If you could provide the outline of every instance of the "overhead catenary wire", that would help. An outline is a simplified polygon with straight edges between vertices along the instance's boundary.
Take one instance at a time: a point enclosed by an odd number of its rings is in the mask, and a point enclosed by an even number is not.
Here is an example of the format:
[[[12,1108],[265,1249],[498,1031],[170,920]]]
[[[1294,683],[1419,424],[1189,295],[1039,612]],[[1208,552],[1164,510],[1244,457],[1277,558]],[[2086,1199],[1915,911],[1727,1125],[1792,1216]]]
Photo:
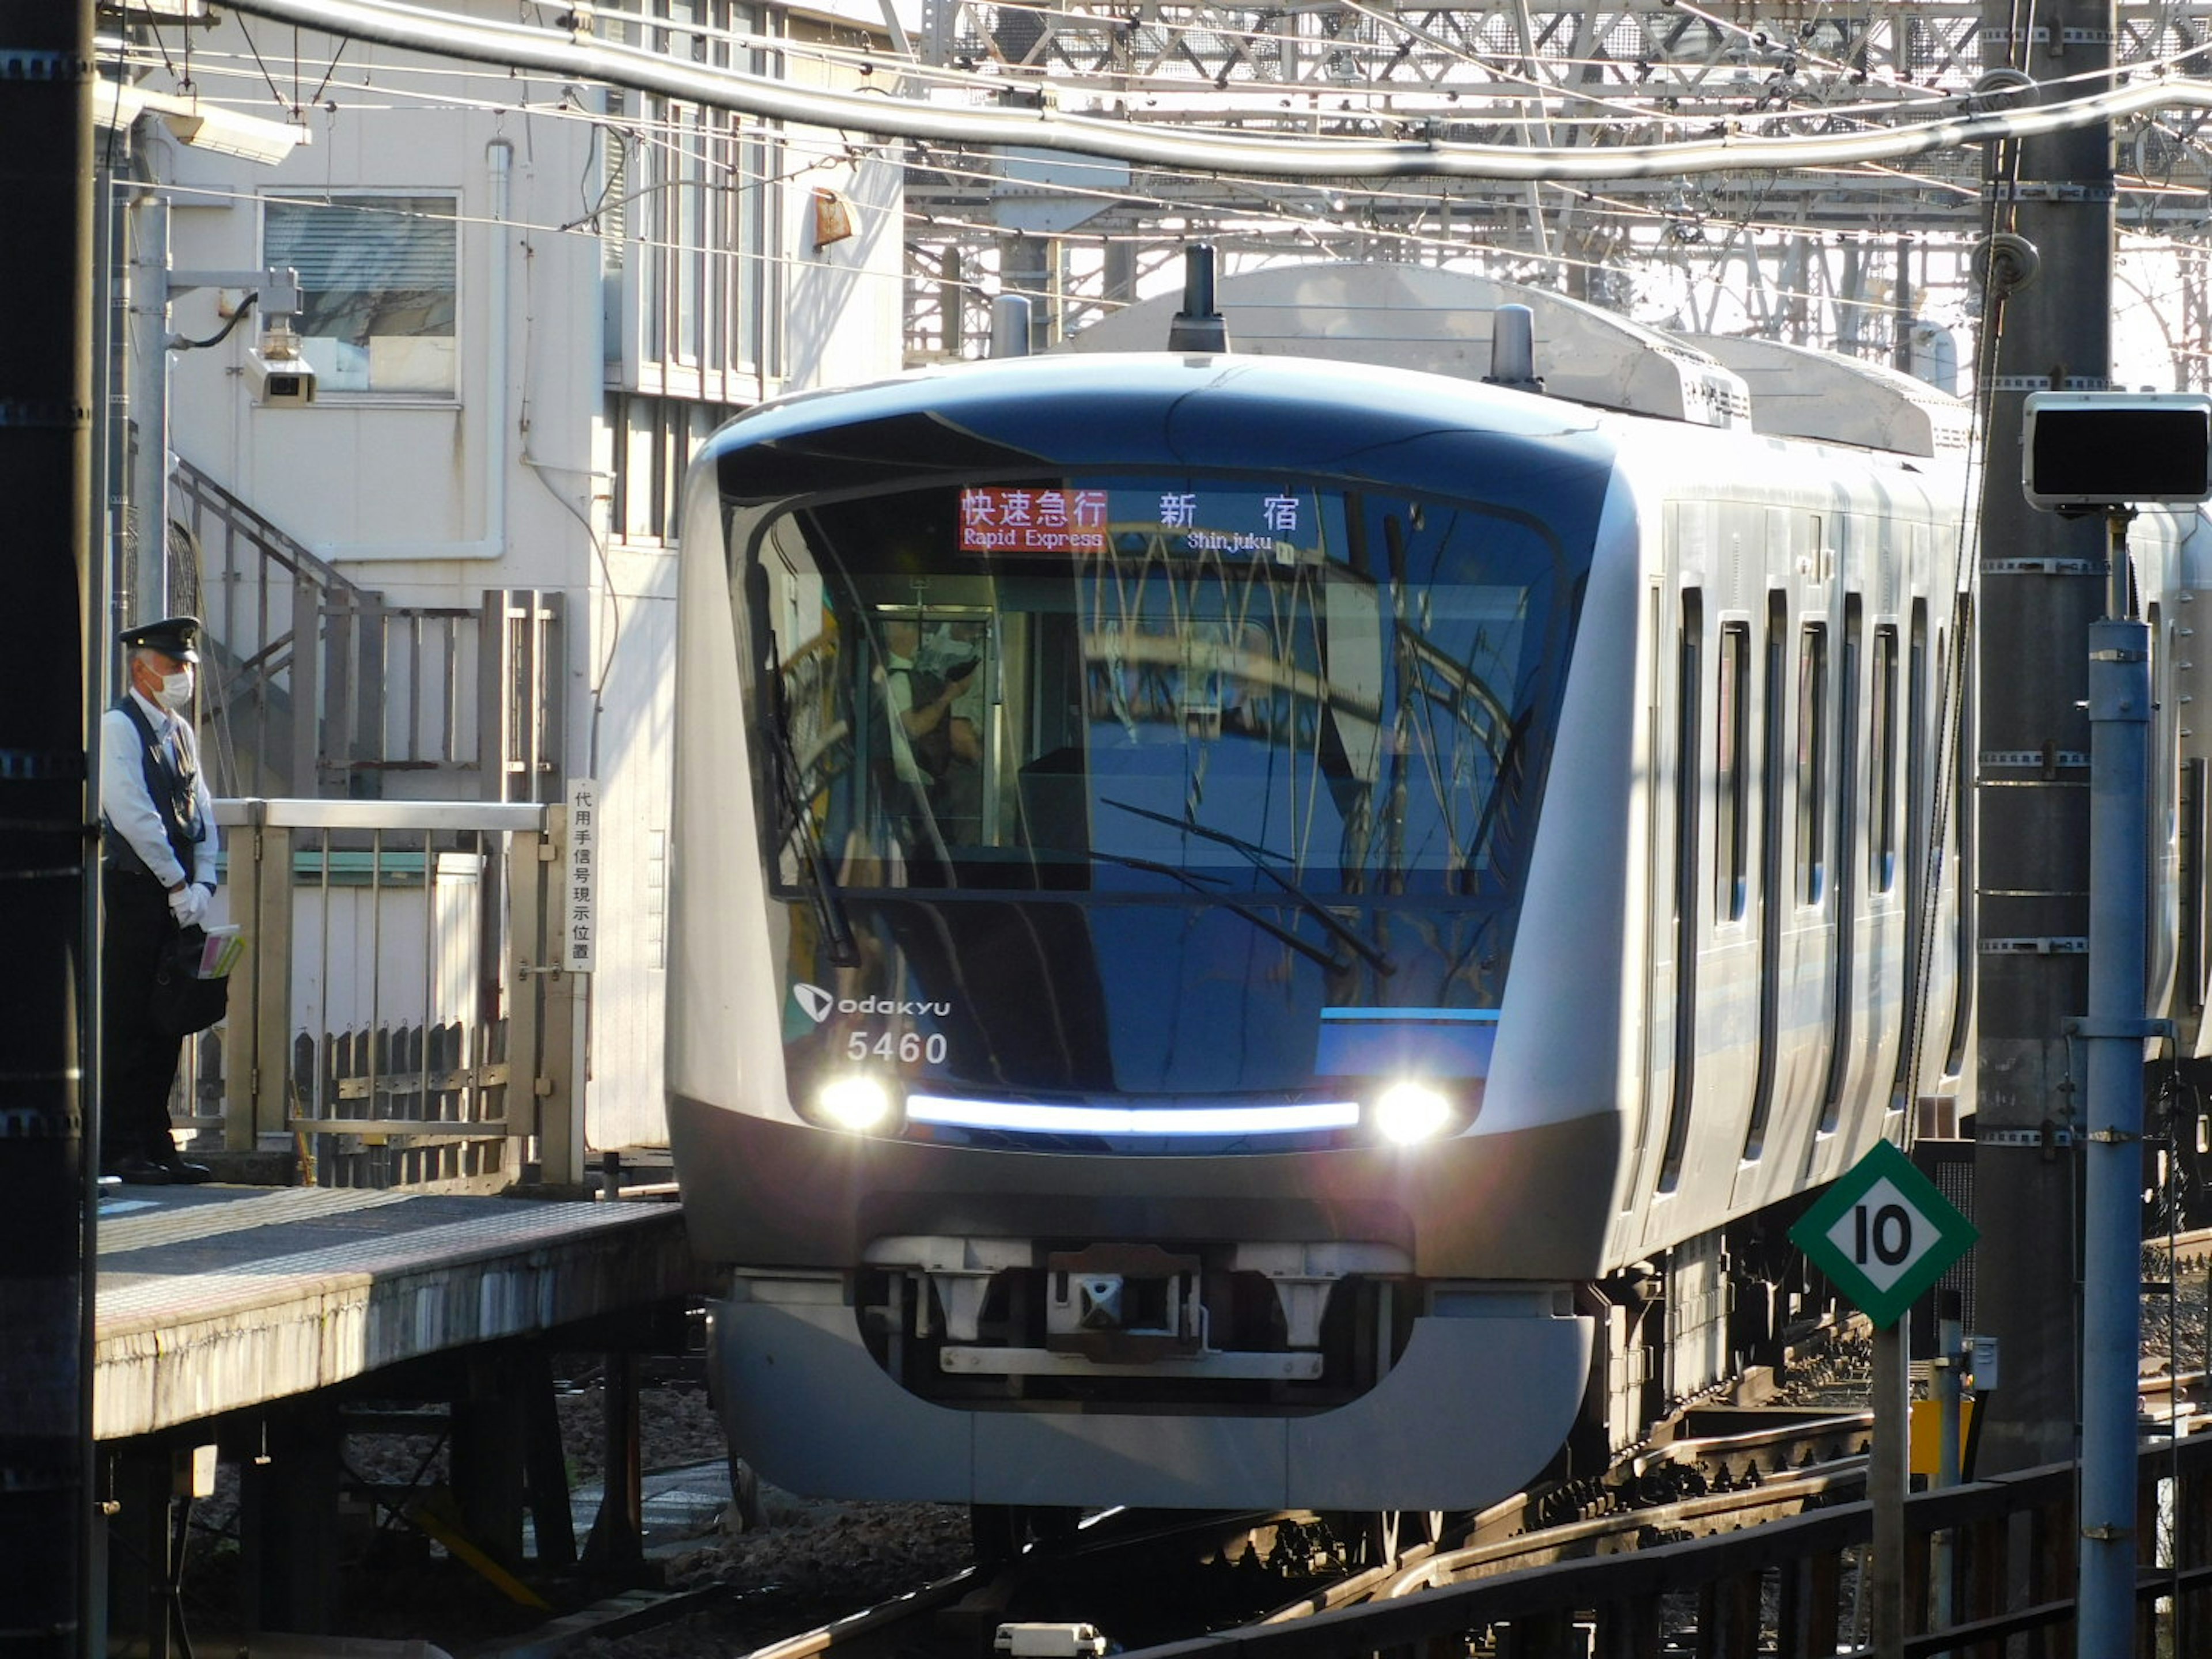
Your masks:
[[[613,84],[726,110],[876,136],[964,143],[1010,144],[1155,164],[1267,177],[1461,177],[1522,181],[1626,179],[1669,173],[1892,161],[1947,149],[2069,131],[2168,106],[2212,109],[2212,83],[2160,76],[2026,109],[1979,111],[1850,134],[1753,134],[1788,117],[1747,117],[1716,138],[1580,149],[1461,143],[1429,137],[1358,140],[1249,137],[1231,130],[1171,134],[1146,125],[1038,108],[948,110],[861,93],[806,87],[743,70],[688,64],[636,48],[365,0],[234,0],[231,9],[378,44]]]
[[[749,174],[739,161],[724,165],[725,177],[684,180],[661,179],[620,200],[632,200],[675,189],[741,190],[802,177],[810,171],[868,156],[842,138],[796,130],[760,129],[757,134],[793,158],[781,168]],[[1459,260],[1483,258],[1527,259],[1551,270],[1606,269],[1601,264],[1559,253],[1535,255],[1503,242],[1369,226],[1356,233],[1413,251]],[[523,106],[520,112],[557,120],[582,122],[664,157],[672,155],[683,135],[678,127],[646,113],[612,118],[564,99]],[[1188,200],[1162,192],[1183,178],[1261,195],[1283,185],[1165,173],[1152,191],[1063,183],[1065,195],[1187,212],[1193,210]],[[1308,228],[1317,236],[1344,236],[1354,230],[1318,211],[1303,213],[1265,199],[1212,215],[1232,228],[1241,217],[1249,235]],[[984,186],[1000,179],[989,159],[948,152],[928,158],[931,169]],[[1620,217],[1661,225],[1673,217],[1668,211],[1623,198],[1577,189],[1577,197]],[[1431,199],[1416,191],[1409,180],[1368,187],[1351,186],[1364,204],[1383,208]],[[982,235],[1001,233],[992,222],[939,214],[922,215],[921,222],[933,231]],[[441,107],[474,108],[489,112],[516,109],[514,100],[468,97],[443,89],[427,103]],[[1789,220],[1739,222],[1760,236],[1820,237]],[[582,228],[611,202],[586,200],[583,213],[561,224],[532,228],[562,231]],[[234,192],[186,185],[176,193],[232,199]],[[1108,234],[1075,232],[1058,238],[1071,243],[1113,240]],[[775,263],[795,267],[806,262],[787,252],[768,256]],[[398,212],[366,202],[347,204],[353,211]],[[667,251],[675,245],[633,233],[635,240]],[[1818,299],[1813,293],[1784,289],[1784,298]],[[871,204],[854,203],[851,210],[865,214]],[[213,72],[204,52],[201,72]],[[414,104],[404,97],[393,108]]]
[[[1472,235],[1452,218],[1459,213],[1511,212],[1510,205],[1479,198],[1463,204],[1405,177],[1323,181],[1267,176],[1244,179],[1212,168],[1161,168],[1138,188],[1097,191],[1097,196],[1139,209],[1197,215],[1197,222],[1246,240],[1289,239],[1326,252],[1370,245],[1394,246],[1418,258],[1455,264],[1469,260],[1507,261],[1542,282],[1540,272],[1603,271],[1616,281],[1623,267],[1612,257],[1577,258],[1591,251],[1571,243],[1531,253],[1505,226],[1497,236]],[[1710,274],[1726,260],[1742,260],[1748,272],[1757,260],[1775,258],[1774,239],[1817,246],[1850,239],[1840,228],[1808,226],[1787,210],[1765,216],[1741,198],[1741,178],[1757,170],[1730,167],[1735,181],[1723,189],[1723,202],[1705,203],[1698,191],[1685,204],[1663,205],[1572,182],[1542,186],[1567,192],[1567,213],[1586,206],[1608,221],[1662,228],[1669,263],[1689,282],[1699,269]],[[576,97],[580,77],[564,76],[555,94],[541,102],[532,96],[533,76],[512,83],[521,97],[465,97],[453,90],[476,72],[422,60],[357,58],[338,88],[346,107],[358,112],[364,106],[354,92],[383,90],[389,108],[447,104],[587,120],[625,143],[642,141],[648,150],[665,155],[672,138],[649,113],[626,117],[594,111]],[[773,174],[786,180],[803,170],[874,154],[888,163],[896,158],[854,148],[849,138],[816,141],[805,127],[783,128],[764,121],[755,134],[771,145],[784,145],[794,159]],[[1002,239],[1007,231],[991,218],[945,214],[925,198],[911,221],[910,244],[932,237]],[[994,178],[994,160],[988,155],[964,156],[958,147],[939,147],[917,159],[942,176],[969,179],[986,189]],[[1774,303],[1882,311],[1884,302],[1810,288],[1760,284]],[[1269,195],[1283,187],[1322,189],[1326,185],[1357,198],[1362,210],[1348,223],[1340,204],[1304,213]],[[1112,308],[1118,302],[1103,291],[1084,292],[1099,276],[1078,259],[1053,297],[1082,311]],[[1117,240],[1143,241],[1137,231],[1074,229],[1036,234],[1076,252]],[[1942,174],[1907,175],[1920,189],[1967,198],[1970,187]],[[1200,182],[1207,191],[1258,199],[1194,204],[1177,190],[1182,182]],[[696,188],[744,189],[759,180],[731,175],[696,181]],[[203,78],[216,79],[216,42],[203,43],[197,66]],[[1831,183],[1847,198],[1857,181],[1851,169],[1836,168]],[[1424,208],[1433,200],[1437,216],[1405,223],[1410,205]],[[1677,243],[1670,234],[1676,226],[1713,232],[1713,240],[1692,234]],[[810,262],[783,249],[766,257],[793,268]],[[663,20],[656,26],[662,35],[696,34],[698,31]],[[1056,180],[1055,191],[1076,197],[1093,191]],[[1971,321],[1972,312],[1963,297],[1954,297],[1958,321]],[[1960,296],[1963,290],[1954,277],[1943,277],[1937,288]],[[1747,314],[1753,327],[1784,326],[1777,319]],[[626,15],[602,9],[601,22],[635,21]],[[878,53],[862,55],[896,72],[904,72]],[[1616,157],[1618,148],[1590,151],[1590,159]],[[1281,257],[1256,247],[1247,251],[1254,259]],[[411,94],[403,88],[426,83],[438,90]],[[1818,177],[1813,169],[1796,169],[1801,182]],[[864,270],[866,279],[890,278],[889,271]],[[319,91],[331,85],[334,71],[325,69]],[[986,284],[972,282],[959,285],[980,295]],[[818,159],[797,161],[811,148]],[[638,239],[646,246],[665,246],[649,238]],[[1867,113],[1861,106],[1850,112],[1854,120]],[[240,58],[246,78],[254,69]],[[909,306],[909,327],[918,315]],[[672,179],[654,188],[675,187]]]
[[[521,106],[531,112],[563,114],[586,119],[617,133],[629,130],[650,136],[651,118],[633,117],[617,121],[578,107],[565,95],[556,103],[532,105],[526,95]],[[1103,200],[1148,200],[1181,210],[1189,204],[1181,200],[1170,203],[1120,185],[1090,186],[1064,177],[1055,181],[1056,192],[1073,197],[1092,196]],[[1206,180],[1217,187],[1263,189],[1263,181],[1235,179],[1208,171],[1163,171],[1164,183],[1176,177]],[[1966,197],[1972,193],[1963,183],[1934,175],[1885,173],[1927,188]],[[1603,198],[1571,186],[1578,200],[1600,203],[1613,212],[1650,215],[1651,210],[1619,198]],[[513,108],[515,100],[470,99],[442,91],[432,101],[464,107]],[[1390,191],[1391,180],[1368,186],[1364,199],[1380,205],[1397,205],[1417,198]],[[1802,222],[1781,219],[1753,227],[1767,234],[1796,235],[1808,234]],[[949,174],[963,174],[959,164],[943,155],[930,159],[930,166]],[[966,167],[964,174],[983,184],[993,176],[988,163]],[[1846,170],[1834,169],[1838,184],[1848,183],[1852,175]],[[388,75],[402,66],[386,65],[382,71]],[[1339,180],[1336,188],[1359,189]],[[1801,177],[1814,170],[1800,169]],[[1455,240],[1455,248],[1468,246]],[[1401,182],[1408,189],[1413,181]]]

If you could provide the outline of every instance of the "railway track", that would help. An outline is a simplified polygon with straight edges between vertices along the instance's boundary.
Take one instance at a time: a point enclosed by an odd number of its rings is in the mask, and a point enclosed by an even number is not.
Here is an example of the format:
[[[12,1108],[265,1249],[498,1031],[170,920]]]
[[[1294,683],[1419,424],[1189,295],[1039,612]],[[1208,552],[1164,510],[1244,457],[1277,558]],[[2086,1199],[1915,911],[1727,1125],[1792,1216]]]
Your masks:
[[[1603,1484],[1568,1500],[1554,1491],[1525,1493],[1481,1513],[1451,1519],[1440,1539],[1413,1542],[1378,1560],[1355,1562],[1374,1539],[1309,1512],[1173,1516],[1111,1514],[1060,1544],[1035,1547],[997,1571],[973,1569],[872,1609],[755,1650],[747,1659],[884,1659],[891,1654],[969,1659],[990,1653],[1000,1626],[1014,1623],[1065,1626],[1071,1644],[1085,1626],[1128,1649],[1237,1626],[1274,1623],[1410,1594],[1425,1588],[1583,1554],[1633,1548],[1789,1515],[1855,1493],[1862,1485],[1867,1416],[1779,1411],[1692,1413],[1688,1426],[1719,1420],[1726,1432],[1677,1433],[1625,1459]]]
[[[1104,1628],[1121,1646],[1145,1645],[1206,1629],[1249,1622],[1275,1603],[1284,1582],[1322,1577],[1330,1559],[1324,1522],[1307,1513],[1173,1514],[1115,1511],[1093,1519],[1068,1538],[1036,1545],[997,1568],[974,1567],[875,1607],[755,1650],[747,1659],[806,1659],[833,1651],[842,1659],[989,1655],[998,1630],[1006,1624]]]
[[[1073,1659],[1081,1659],[1079,1627],[1089,1626],[1128,1650],[1206,1632],[1285,1624],[1489,1577],[1733,1531],[1860,1498],[1871,1419],[1866,1412],[1707,1406],[1691,1407],[1599,1478],[1525,1492],[1480,1513],[1448,1517],[1439,1538],[1413,1540],[1371,1559],[1379,1536],[1309,1512],[1176,1515],[1115,1510],[994,1567],[973,1567],[824,1626],[756,1649],[744,1659],[974,1659],[991,1654],[999,1626],[1012,1623],[1064,1626]],[[2193,1371],[2144,1377],[2144,1418],[2189,1432],[2205,1420],[2209,1378]],[[2177,1264],[2212,1265],[2212,1231],[2192,1237]],[[672,1618],[690,1611],[696,1595],[671,1600]],[[625,1629],[649,1625],[649,1610],[627,1613]]]

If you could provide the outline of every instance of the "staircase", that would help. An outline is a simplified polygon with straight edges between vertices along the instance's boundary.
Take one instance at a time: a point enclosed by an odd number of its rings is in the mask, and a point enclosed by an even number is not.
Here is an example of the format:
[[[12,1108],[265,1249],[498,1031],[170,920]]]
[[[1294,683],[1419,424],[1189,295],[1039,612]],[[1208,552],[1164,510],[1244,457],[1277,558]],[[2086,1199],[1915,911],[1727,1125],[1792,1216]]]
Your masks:
[[[170,593],[204,623],[203,744],[215,793],[227,796],[544,800],[559,798],[563,651],[560,593],[531,589],[486,589],[480,608],[396,605],[345,574],[191,464],[178,459],[173,476]]]

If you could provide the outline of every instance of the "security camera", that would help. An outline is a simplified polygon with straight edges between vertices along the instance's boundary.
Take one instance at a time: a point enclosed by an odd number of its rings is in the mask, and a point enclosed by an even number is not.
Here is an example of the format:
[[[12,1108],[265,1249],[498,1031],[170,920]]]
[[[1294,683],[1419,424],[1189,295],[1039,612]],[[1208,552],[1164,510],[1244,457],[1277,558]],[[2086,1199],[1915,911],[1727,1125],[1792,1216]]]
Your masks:
[[[298,337],[289,329],[270,328],[264,332],[260,348],[246,352],[246,368],[256,402],[268,407],[303,407],[314,402],[318,380],[314,370],[298,352]]]
[[[264,405],[282,407],[303,407],[315,401],[317,380],[315,372],[303,359],[291,356],[272,356],[257,349],[247,354],[246,368],[257,402]]]

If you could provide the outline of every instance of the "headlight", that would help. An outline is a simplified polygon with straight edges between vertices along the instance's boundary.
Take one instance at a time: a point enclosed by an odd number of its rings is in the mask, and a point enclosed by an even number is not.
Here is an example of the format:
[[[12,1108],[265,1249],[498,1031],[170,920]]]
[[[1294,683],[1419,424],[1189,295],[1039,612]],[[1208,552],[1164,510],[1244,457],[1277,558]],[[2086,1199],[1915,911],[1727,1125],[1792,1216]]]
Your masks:
[[[822,1084],[814,1097],[815,1115],[832,1126],[856,1132],[866,1132],[886,1127],[896,1115],[897,1103],[891,1087],[874,1075],[857,1073],[836,1076]]]
[[[1419,1082],[1402,1081],[1389,1086],[1374,1101],[1370,1110],[1373,1125],[1384,1139],[1401,1146],[1429,1139],[1443,1131],[1454,1120],[1452,1103],[1440,1091]]]

